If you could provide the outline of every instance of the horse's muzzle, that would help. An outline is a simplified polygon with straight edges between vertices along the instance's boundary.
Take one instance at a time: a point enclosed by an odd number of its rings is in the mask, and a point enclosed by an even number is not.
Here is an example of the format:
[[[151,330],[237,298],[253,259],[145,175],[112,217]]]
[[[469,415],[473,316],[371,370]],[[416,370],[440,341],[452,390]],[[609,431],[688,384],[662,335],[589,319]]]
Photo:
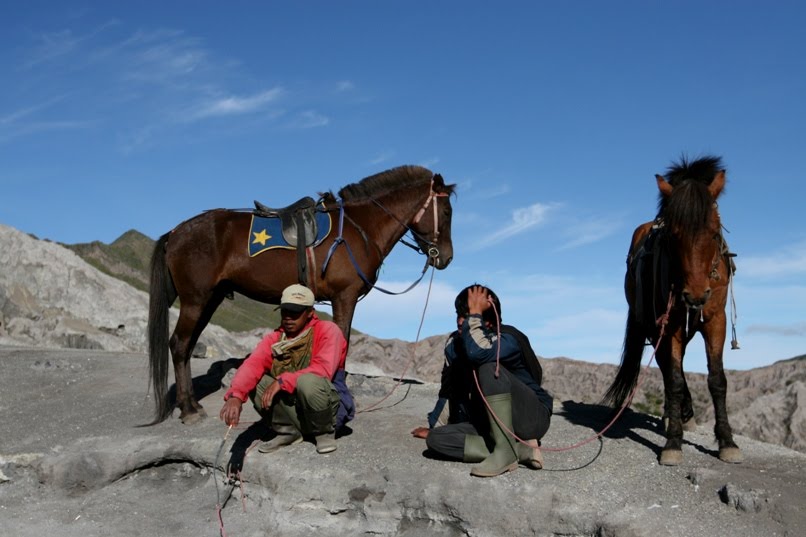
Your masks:
[[[683,290],[682,295],[684,301],[687,306],[692,309],[701,309],[705,304],[710,297],[712,292],[711,287],[705,289],[704,293],[698,297],[696,297],[686,289]]]
[[[452,260],[452,256],[446,258],[444,257],[429,257],[429,263],[437,269],[440,270],[445,269],[449,265]]]

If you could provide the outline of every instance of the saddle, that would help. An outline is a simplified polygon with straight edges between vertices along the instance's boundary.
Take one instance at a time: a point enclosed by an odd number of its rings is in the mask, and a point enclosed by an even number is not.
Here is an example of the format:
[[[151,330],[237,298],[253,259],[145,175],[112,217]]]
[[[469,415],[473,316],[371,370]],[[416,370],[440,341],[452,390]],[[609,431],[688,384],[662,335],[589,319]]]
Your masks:
[[[254,199],[255,210],[254,214],[261,217],[280,218],[283,237],[288,244],[303,248],[313,244],[317,235],[317,226],[314,214],[316,202],[312,197],[306,196],[284,208],[271,208]]]
[[[301,284],[308,286],[308,270],[305,249],[316,241],[318,233],[317,224],[315,216],[316,202],[312,197],[306,196],[284,208],[271,208],[254,199],[255,208],[254,212],[256,216],[280,219],[283,238],[288,244],[296,246],[298,269],[298,276]]]

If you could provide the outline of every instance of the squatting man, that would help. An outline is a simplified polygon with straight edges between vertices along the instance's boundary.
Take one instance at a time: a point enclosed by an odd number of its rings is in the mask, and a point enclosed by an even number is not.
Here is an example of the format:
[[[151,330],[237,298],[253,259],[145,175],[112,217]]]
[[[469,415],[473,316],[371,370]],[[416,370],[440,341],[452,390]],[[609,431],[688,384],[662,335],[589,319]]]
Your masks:
[[[337,449],[336,436],[337,431],[355,416],[354,401],[346,385],[345,364],[347,343],[339,327],[333,322],[319,319],[314,310],[315,295],[307,288],[295,283],[283,291],[280,304],[281,322],[278,328],[264,337],[251,354],[238,369],[226,394],[220,417],[228,425],[238,425],[243,403],[250,399],[258,412],[274,432],[275,437],[257,446],[260,452],[269,453],[283,447],[299,443],[306,437],[313,438],[318,454],[329,453]]]

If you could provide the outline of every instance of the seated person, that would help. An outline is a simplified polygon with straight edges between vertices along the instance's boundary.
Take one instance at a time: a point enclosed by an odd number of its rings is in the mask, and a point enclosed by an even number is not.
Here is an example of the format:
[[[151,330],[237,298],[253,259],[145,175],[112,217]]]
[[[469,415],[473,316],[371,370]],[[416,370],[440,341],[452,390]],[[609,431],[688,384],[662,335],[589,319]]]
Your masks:
[[[500,317],[500,302],[492,291],[482,286],[472,284],[456,297],[457,331],[451,334],[445,348],[446,363],[443,369],[439,401],[429,416],[429,428],[416,428],[411,434],[425,439],[429,449],[451,459],[480,463],[471,469],[471,475],[486,477],[495,476],[516,469],[519,463],[538,470],[543,463],[539,442],[549,428],[553,402],[552,396],[541,387],[542,373],[527,337],[514,327],[502,325],[499,342],[496,314]],[[446,400],[449,408],[448,424],[435,427]],[[500,371],[496,379],[496,357],[500,353]],[[519,443],[504,427],[529,444]],[[477,376],[483,399],[479,393],[473,373]]]

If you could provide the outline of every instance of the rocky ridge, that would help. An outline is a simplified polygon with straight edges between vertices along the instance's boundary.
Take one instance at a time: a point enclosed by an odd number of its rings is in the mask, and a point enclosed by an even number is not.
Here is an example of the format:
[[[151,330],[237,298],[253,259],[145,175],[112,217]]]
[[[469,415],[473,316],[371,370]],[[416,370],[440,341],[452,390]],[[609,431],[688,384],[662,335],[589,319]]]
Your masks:
[[[800,503],[806,489],[806,454],[739,435],[737,441],[745,453],[745,464],[729,466],[716,458],[713,436],[706,423],[686,435],[684,464],[662,469],[655,462],[662,443],[657,416],[629,410],[604,437],[568,451],[567,447],[591,436],[607,422],[610,410],[595,404],[613,377],[615,368],[560,358],[542,360],[547,384],[559,401],[544,445],[546,468],[539,472],[522,469],[488,481],[469,477],[467,465],[429,459],[421,441],[408,435],[412,427],[422,424],[435,399],[445,336],[434,336],[415,344],[356,335],[351,340],[348,381],[361,411],[334,453],[318,457],[309,441],[265,457],[249,448],[266,433],[249,407],[240,426],[230,432],[212,416],[192,428],[173,418],[153,427],[136,427],[151,419],[152,404],[146,393],[145,327],[148,295],[99,272],[62,247],[0,225],[0,360],[4,373],[0,383],[0,513],[4,534],[26,537],[54,534],[79,537],[176,534],[283,535],[451,535],[626,536],[797,535],[806,522]],[[796,446],[803,433],[803,359],[782,362],[758,370],[729,373],[731,382],[734,426]],[[221,380],[233,357],[242,357],[256,343],[259,333],[234,334],[212,325],[203,333],[204,353],[192,362],[202,404],[215,416],[222,400]],[[657,370],[650,371],[639,403],[652,406],[661,387]],[[690,375],[689,382],[699,402],[704,379]],[[376,411],[368,411],[391,392],[392,396]],[[392,377],[418,378],[397,384]]]
[[[146,352],[147,294],[94,268],[69,249],[48,241],[39,240],[17,230],[0,224],[0,335],[0,345],[18,345],[54,348],[101,349],[113,351]],[[806,452],[806,356],[747,371],[728,371],[729,388],[728,405],[734,430],[743,435]],[[431,336],[415,344],[396,339],[380,339],[364,334],[352,334],[348,370],[352,373],[374,376],[402,376],[423,382],[438,382],[443,360],[442,349],[446,336]],[[565,358],[543,358],[545,384],[558,401],[570,400],[588,404],[597,404],[615,375],[615,365],[589,363]],[[265,329],[233,334],[211,323],[205,330],[194,354],[199,358],[214,359],[245,356],[256,344]],[[657,415],[661,412],[662,382],[658,369],[650,368],[632,407]],[[713,412],[705,374],[687,374],[688,382],[693,395],[697,420],[707,426],[712,425]],[[191,366],[196,372],[201,364]],[[172,322],[177,312],[172,310]]]

